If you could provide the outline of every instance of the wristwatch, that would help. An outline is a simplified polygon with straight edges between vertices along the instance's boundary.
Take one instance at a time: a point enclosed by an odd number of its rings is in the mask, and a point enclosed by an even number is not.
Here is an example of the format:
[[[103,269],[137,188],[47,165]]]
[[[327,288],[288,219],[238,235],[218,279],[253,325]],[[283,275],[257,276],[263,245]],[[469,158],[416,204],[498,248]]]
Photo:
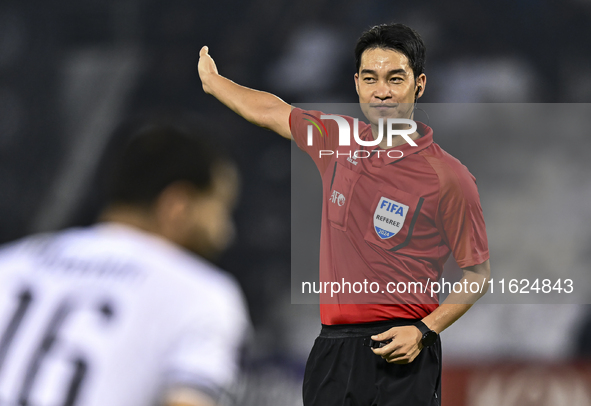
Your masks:
[[[436,340],[438,336],[438,334],[434,331],[430,329],[421,321],[417,321],[414,325],[418,328],[422,335],[421,344],[422,342],[423,347],[428,347],[432,345]]]

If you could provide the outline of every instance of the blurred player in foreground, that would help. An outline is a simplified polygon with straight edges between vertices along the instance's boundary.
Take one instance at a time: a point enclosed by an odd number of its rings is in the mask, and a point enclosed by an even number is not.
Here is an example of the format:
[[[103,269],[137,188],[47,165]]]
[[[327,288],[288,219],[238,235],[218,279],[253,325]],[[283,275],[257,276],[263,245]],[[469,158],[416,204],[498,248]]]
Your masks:
[[[334,119],[322,119],[323,113],[294,108],[274,95],[240,86],[220,75],[205,46],[201,49],[198,67],[204,90],[249,121],[295,141],[298,146],[312,157],[322,177],[324,195],[320,248],[320,281],[325,283],[367,283],[378,284],[378,290],[361,299],[343,287],[334,297],[320,293],[320,315],[323,326],[308,359],[304,378],[303,397],[305,406],[428,406],[441,404],[441,347],[439,334],[465,313],[484,293],[490,273],[488,243],[475,179],[462,164],[433,142],[433,129],[419,122],[406,141],[401,135],[391,136],[391,143],[386,143],[384,124],[391,118],[412,119],[415,104],[425,91],[426,81],[424,67],[426,47],[415,30],[400,24],[374,26],[360,36],[355,49],[357,70],[353,76],[360,106],[370,124],[359,123],[359,144],[336,143],[342,137]],[[463,286],[475,284],[481,289],[451,293],[441,305],[428,289],[429,281],[439,281],[445,263],[451,253],[463,270]],[[382,296],[386,282],[406,282],[415,286],[392,296]],[[312,143],[314,129],[308,123],[320,123],[324,128]],[[339,116],[339,121],[355,125],[353,117]],[[326,72],[317,72],[318,81]]]
[[[236,376],[238,369],[238,353],[249,328],[249,322],[242,294],[235,280],[198,255],[211,256],[225,248],[234,232],[231,215],[237,192],[238,173],[230,162],[222,158],[187,131],[168,125],[147,125],[138,131],[119,157],[110,177],[108,204],[96,226],[33,236],[3,247],[0,251],[0,405],[69,406],[211,406],[217,404]]]

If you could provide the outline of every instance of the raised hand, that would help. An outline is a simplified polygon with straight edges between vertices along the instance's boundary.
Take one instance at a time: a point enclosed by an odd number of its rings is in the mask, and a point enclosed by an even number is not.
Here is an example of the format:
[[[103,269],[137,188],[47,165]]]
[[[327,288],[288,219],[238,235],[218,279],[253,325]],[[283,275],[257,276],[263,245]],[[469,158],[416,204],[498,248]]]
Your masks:
[[[200,78],[202,82],[203,89],[207,94],[211,94],[212,90],[209,84],[209,80],[212,75],[218,75],[218,71],[216,65],[214,61],[209,54],[207,46],[203,46],[200,51],[199,56],[198,67],[198,71]]]

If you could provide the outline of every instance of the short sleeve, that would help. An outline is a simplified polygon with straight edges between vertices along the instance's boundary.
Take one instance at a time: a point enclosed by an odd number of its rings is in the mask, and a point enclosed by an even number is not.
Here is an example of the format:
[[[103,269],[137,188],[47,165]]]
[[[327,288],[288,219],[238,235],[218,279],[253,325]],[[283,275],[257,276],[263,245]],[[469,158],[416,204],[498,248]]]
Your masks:
[[[331,155],[326,155],[320,156],[321,150],[336,150],[338,143],[339,128],[335,120],[321,120],[320,118],[324,113],[319,111],[305,110],[299,108],[295,108],[291,110],[290,119],[290,128],[293,139],[299,148],[311,156],[322,175],[332,159]],[[311,146],[308,139],[308,126],[312,131],[312,135]]]
[[[237,286],[215,292],[208,298],[208,302],[205,306],[202,297],[185,319],[177,333],[172,346],[166,358],[165,377],[165,387],[172,389],[180,387],[189,387],[209,395],[212,399],[217,400],[226,392],[235,380],[239,371],[239,363],[243,347],[251,328],[244,300]]]
[[[458,162],[450,164],[438,160],[437,162],[431,162],[439,177],[440,185],[439,201],[437,217],[437,226],[456,261],[461,268],[480,264],[489,259],[488,243],[485,224],[482,209],[475,179],[466,168]]]

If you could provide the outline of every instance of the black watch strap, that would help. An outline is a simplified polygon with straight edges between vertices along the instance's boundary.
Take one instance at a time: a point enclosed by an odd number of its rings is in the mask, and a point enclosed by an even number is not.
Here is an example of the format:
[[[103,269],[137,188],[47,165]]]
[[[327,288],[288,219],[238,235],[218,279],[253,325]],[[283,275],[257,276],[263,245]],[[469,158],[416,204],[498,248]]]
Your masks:
[[[422,335],[421,343],[422,343],[424,347],[428,347],[432,345],[435,341],[437,338],[438,334],[434,331],[430,329],[420,320],[413,324],[418,328]]]
[[[416,322],[415,325],[420,331],[422,335],[423,335],[431,330],[420,320]]]

